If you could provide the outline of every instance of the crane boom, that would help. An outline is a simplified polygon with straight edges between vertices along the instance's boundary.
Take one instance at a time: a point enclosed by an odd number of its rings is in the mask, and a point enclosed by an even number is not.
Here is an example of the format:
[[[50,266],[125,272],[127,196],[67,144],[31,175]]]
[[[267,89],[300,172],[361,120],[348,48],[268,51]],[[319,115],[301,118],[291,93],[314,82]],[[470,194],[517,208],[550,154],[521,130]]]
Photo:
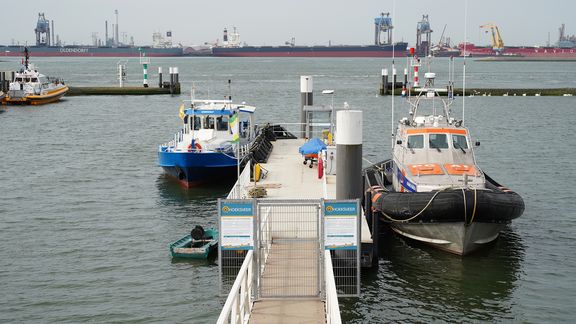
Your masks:
[[[486,29],[490,29],[492,38],[492,45],[494,50],[499,52],[503,50],[504,48],[504,43],[499,31],[498,26],[497,26],[493,24],[484,24],[486,25],[481,25],[480,28]]]
[[[438,47],[439,47],[443,46],[444,42],[444,35],[447,25],[446,23],[445,25],[442,32],[438,45]]]

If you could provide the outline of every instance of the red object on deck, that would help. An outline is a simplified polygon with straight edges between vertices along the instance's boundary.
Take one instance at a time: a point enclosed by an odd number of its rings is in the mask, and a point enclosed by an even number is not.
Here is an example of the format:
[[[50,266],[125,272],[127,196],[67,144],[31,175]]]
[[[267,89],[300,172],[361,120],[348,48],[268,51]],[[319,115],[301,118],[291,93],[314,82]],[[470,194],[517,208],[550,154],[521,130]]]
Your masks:
[[[322,179],[323,175],[323,160],[324,159],[320,158],[318,160],[318,179]]]

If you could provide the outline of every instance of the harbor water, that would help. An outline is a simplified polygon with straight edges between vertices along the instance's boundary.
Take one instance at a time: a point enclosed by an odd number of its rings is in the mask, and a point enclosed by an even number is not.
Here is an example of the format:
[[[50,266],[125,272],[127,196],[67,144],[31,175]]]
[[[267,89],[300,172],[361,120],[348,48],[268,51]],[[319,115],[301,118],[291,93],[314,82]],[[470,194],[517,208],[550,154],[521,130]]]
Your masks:
[[[195,86],[197,98],[221,99],[229,95],[228,80],[232,80],[231,93],[234,100],[257,106],[257,122],[299,122],[299,75],[314,76],[315,104],[330,104],[332,97],[320,95],[321,90],[334,89],[334,104],[338,109],[345,103],[364,112],[364,158],[374,162],[389,158],[391,142],[391,97],[377,97],[381,68],[391,68],[391,59],[153,58],[149,71],[154,72],[158,66],[179,66],[183,96],[102,96],[65,98],[62,102],[38,107],[0,107],[0,322],[69,323],[87,322],[214,323],[224,302],[218,291],[218,261],[172,261],[167,246],[198,224],[207,227],[216,226],[216,201],[228,193],[230,183],[187,190],[165,176],[156,164],[157,146],[170,140],[180,124],[177,108]],[[494,179],[521,194],[527,207],[523,215],[514,221],[490,247],[462,259],[388,234],[382,241],[378,270],[362,276],[361,298],[340,299],[343,321],[350,323],[415,322],[572,322],[576,316],[576,205],[573,198],[576,187],[576,135],[576,97],[498,97],[480,94],[466,99],[465,124],[481,145],[476,152],[479,166]],[[576,62],[478,62],[466,60],[468,87],[576,87]],[[71,86],[114,86],[117,58],[31,58],[46,75],[63,77]],[[137,59],[128,60],[128,85],[140,85],[142,71]],[[438,86],[447,78],[448,59],[436,59],[433,64]],[[20,59],[0,57],[0,71],[15,70]],[[401,98],[395,97],[395,121],[407,114],[408,108]],[[456,85],[461,85],[462,60],[456,60]],[[453,113],[462,116],[462,98],[456,98]],[[405,59],[396,59],[397,71],[403,71]],[[150,73],[149,84],[154,87],[155,73]]]

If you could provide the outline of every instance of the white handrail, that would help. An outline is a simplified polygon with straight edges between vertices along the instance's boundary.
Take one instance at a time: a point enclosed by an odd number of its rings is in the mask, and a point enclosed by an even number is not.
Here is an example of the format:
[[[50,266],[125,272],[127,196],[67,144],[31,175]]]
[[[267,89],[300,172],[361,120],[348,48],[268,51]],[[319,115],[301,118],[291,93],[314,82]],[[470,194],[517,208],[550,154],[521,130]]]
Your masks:
[[[239,324],[243,324],[247,323],[251,313],[253,302],[253,250],[250,250],[246,255],[238,275],[234,283],[223,308],[217,321],[217,324],[232,323]]]
[[[325,274],[325,292],[326,296],[325,301],[326,323],[329,324],[342,324],[340,313],[338,300],[338,296],[335,283],[331,258],[330,250],[325,250],[325,264],[324,268]]]
[[[239,179],[235,182],[234,186],[228,195],[226,199],[243,199],[247,198],[247,187],[250,182],[251,161],[248,161],[243,170],[241,174]]]

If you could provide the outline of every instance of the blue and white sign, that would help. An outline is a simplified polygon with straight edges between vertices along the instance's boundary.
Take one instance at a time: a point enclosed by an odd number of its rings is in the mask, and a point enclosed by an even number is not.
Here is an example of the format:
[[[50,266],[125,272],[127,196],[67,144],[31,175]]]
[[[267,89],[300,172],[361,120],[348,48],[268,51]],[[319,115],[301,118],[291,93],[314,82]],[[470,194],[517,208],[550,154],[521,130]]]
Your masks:
[[[358,203],[355,201],[325,201],[323,215],[324,213],[324,244],[326,250],[356,250],[358,243],[358,233],[359,211]]]
[[[219,210],[220,222],[221,242],[220,242],[222,250],[252,250],[254,246],[254,210],[252,201],[240,202],[237,201],[233,202],[221,201]]]

